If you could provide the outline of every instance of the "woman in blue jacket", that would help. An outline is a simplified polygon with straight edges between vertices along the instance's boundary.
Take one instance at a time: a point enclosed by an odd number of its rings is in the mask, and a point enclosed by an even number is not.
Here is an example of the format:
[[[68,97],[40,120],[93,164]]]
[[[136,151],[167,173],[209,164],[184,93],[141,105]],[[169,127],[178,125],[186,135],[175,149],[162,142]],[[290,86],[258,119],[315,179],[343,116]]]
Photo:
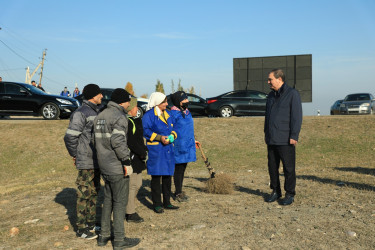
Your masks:
[[[188,163],[196,161],[196,144],[199,144],[199,141],[195,141],[194,132],[194,124],[192,116],[188,109],[189,102],[186,93],[182,91],[178,91],[171,96],[173,106],[170,111],[173,119],[173,123],[174,129],[178,135],[178,137],[174,142],[174,148],[175,170],[174,174],[175,194],[175,199],[180,202],[189,200],[188,198],[182,190],[184,175],[186,168]]]
[[[151,174],[151,189],[153,205],[153,208],[156,213],[163,213],[164,211],[163,207],[166,209],[178,209],[178,207],[173,205],[170,202],[171,188],[171,177],[174,173],[174,154],[172,141],[177,138],[177,134],[173,130],[172,123],[172,119],[166,109],[167,105],[168,105],[166,96],[158,91],[151,94],[148,104],[147,110],[142,119],[144,132],[144,136],[147,140],[146,144],[148,149],[147,171],[150,176]],[[161,199],[161,193],[163,193],[163,203]]]

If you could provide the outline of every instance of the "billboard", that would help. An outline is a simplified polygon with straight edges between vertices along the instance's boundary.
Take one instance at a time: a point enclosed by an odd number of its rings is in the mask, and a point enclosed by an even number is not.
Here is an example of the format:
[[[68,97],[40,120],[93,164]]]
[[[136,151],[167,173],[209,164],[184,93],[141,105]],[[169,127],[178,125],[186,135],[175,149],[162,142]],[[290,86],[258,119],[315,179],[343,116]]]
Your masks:
[[[233,78],[234,90],[242,90],[249,89],[261,91],[267,93],[270,91],[267,81],[269,72],[273,69],[278,68],[282,69],[286,76],[286,83],[290,86],[298,90],[301,96],[302,102],[312,102],[312,54],[306,54],[304,55],[272,56],[268,57],[259,57],[237,58],[233,58]]]

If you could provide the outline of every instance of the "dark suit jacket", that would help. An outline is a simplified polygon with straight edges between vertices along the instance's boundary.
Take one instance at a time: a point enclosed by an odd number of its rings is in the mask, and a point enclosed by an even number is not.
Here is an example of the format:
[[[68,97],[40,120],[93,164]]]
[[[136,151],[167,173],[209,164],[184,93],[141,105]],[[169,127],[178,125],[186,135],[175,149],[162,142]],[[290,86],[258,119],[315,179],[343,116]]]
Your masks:
[[[285,82],[278,91],[271,91],[268,96],[266,106],[265,122],[264,127],[266,145],[289,145],[289,140],[292,139],[298,141],[298,139],[302,123],[302,106],[300,96],[297,90],[289,87]]]

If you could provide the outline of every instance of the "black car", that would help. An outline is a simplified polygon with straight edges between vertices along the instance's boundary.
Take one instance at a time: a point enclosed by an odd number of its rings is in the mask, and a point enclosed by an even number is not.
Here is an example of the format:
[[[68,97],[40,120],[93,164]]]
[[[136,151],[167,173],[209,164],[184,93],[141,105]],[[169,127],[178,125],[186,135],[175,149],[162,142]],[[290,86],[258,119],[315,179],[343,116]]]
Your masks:
[[[29,115],[36,116],[41,116],[45,119],[51,120],[59,118],[68,118],[80,105],[78,101],[72,98],[48,94],[33,86],[25,83],[11,82],[0,82],[0,116],[11,115],[20,115],[25,116]]]
[[[147,102],[148,104],[147,99],[139,98],[137,98],[137,102],[138,110],[136,118],[139,118],[143,116],[144,112],[146,112]],[[116,89],[112,88],[101,88],[101,91],[103,96],[102,101],[102,105],[105,106],[107,105],[111,98],[112,93]],[[78,100],[81,105],[83,100],[83,96],[82,94],[74,98]]]
[[[188,108],[192,115],[193,116],[206,116],[207,114],[206,107],[207,109],[207,104],[206,100],[194,94],[186,93],[188,97],[189,102],[189,106]],[[172,108],[173,104],[171,99],[171,95],[168,95],[167,98],[168,105],[167,108],[170,109]]]
[[[340,106],[343,101],[344,100],[338,100],[331,106],[330,111],[330,115],[339,115],[340,113]]]
[[[230,117],[234,115],[238,116],[241,115],[265,115],[267,96],[267,94],[259,91],[251,90],[238,90],[225,93],[216,97],[211,98],[207,98],[207,111],[208,115],[218,116],[225,117]]]

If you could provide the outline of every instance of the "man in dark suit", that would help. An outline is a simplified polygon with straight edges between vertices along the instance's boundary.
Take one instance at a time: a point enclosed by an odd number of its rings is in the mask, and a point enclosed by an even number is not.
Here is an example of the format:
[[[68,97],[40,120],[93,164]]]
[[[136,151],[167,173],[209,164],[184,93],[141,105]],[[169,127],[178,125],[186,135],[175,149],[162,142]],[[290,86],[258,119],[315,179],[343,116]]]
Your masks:
[[[286,194],[285,198],[281,202],[282,205],[289,205],[293,203],[295,194],[296,179],[295,168],[295,148],[297,144],[302,122],[302,106],[300,96],[297,90],[288,86],[285,82],[285,73],[280,69],[274,69],[269,74],[268,81],[271,91],[268,96],[267,100],[266,109],[264,130],[268,153],[268,167],[270,178],[270,186],[273,191],[270,196],[266,201],[273,202],[277,200],[282,196],[279,175],[280,160],[283,164],[283,168],[285,179],[284,187]]]

